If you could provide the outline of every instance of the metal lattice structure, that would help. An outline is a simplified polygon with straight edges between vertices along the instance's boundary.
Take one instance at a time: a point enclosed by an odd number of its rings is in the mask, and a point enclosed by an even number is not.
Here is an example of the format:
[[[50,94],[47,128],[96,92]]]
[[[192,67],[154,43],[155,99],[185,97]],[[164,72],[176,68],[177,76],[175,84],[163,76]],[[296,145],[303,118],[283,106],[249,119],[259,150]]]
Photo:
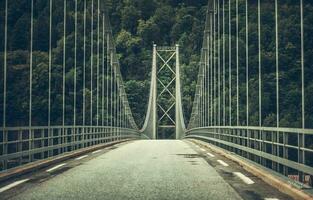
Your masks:
[[[176,58],[176,53],[177,53],[175,48],[165,47],[157,47],[156,51],[154,51],[157,55],[157,60],[160,60],[159,65],[157,68],[157,80],[158,84],[157,93],[158,97],[157,99],[157,103],[158,117],[158,129],[167,128],[175,128],[176,124],[175,115],[175,107],[176,101],[175,92],[175,88],[176,72],[173,60]],[[159,134],[157,138],[160,138]],[[165,138],[164,136],[161,138]]]
[[[183,137],[185,129],[184,119],[182,109],[181,97],[179,53],[179,45],[172,47],[158,47],[154,44],[153,50],[152,73],[149,104],[145,122],[142,132],[149,136],[152,139],[179,139]],[[164,129],[168,129],[169,131],[165,137],[166,133]]]

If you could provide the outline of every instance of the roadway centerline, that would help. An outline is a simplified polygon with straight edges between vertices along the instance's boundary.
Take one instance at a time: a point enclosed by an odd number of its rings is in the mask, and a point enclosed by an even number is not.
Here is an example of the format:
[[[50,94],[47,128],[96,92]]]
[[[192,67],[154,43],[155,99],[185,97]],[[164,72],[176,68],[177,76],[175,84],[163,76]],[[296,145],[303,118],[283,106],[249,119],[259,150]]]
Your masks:
[[[237,176],[239,178],[245,183],[249,185],[256,183],[249,178],[243,174],[239,172],[233,172],[233,174]]]
[[[74,159],[76,160],[80,160],[85,158],[89,156],[87,155],[83,155],[85,156],[82,156]]]
[[[10,184],[1,188],[0,189],[0,193],[1,193],[12,188],[17,186],[29,180],[30,179],[22,179],[24,180],[17,181]]]
[[[67,164],[65,163],[61,164],[60,164],[47,170],[46,171],[46,172],[50,172],[55,170]]]
[[[230,166],[225,162],[221,160],[217,160],[217,162],[218,162],[225,167],[226,167]]]

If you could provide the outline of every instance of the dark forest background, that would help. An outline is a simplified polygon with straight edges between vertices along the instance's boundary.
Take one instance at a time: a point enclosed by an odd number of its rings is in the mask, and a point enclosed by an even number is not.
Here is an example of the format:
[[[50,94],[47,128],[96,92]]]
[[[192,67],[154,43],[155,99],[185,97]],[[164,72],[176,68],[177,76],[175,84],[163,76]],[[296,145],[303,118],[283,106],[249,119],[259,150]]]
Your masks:
[[[181,57],[184,111],[187,123],[190,114],[197,77],[205,25],[205,18],[207,7],[207,0],[108,0],[105,7],[108,11],[112,27],[123,76],[130,103],[136,122],[141,126],[144,120],[147,105],[149,90],[153,42],[160,46],[179,44],[181,48]],[[279,4],[279,18],[280,118],[280,125],[288,127],[301,127],[301,84],[300,13],[299,2],[292,0],[281,0]],[[8,126],[23,126],[28,124],[29,61],[30,27],[30,0],[20,0],[18,1],[9,1],[8,24],[8,75],[7,118]],[[34,27],[33,94],[33,125],[47,125],[47,120],[48,76],[49,6],[48,1],[38,0],[35,3]],[[264,126],[276,126],[275,49],[275,26],[274,5],[272,1],[263,0],[261,6],[262,76],[262,121]],[[53,0],[52,71],[52,120],[55,125],[61,124],[62,102],[62,92],[63,30],[63,0]],[[258,125],[258,45],[257,22],[257,6],[256,1],[249,1],[249,60],[250,120],[249,125]],[[312,80],[313,66],[313,36],[313,7],[311,1],[304,1],[305,77],[305,119],[307,128],[313,128],[313,84]],[[66,102],[71,102],[73,96],[74,30],[74,0],[68,0],[67,25],[66,88]],[[239,0],[239,33],[240,109],[240,125],[246,125],[245,110],[245,65],[245,1]],[[78,89],[78,122],[81,122],[82,92],[82,65],[83,1],[79,1],[78,26]],[[232,30],[230,34],[226,28],[225,39],[232,38],[232,85],[236,84],[236,35],[235,0],[232,4]],[[4,15],[4,0],[0,0],[0,75],[3,80]],[[87,49],[90,54],[90,0],[88,2]],[[71,124],[73,108],[71,103],[66,103],[67,124]],[[233,87],[233,95],[232,104],[236,105],[236,91]],[[2,104],[3,92],[1,88],[0,99]],[[235,117],[236,111],[234,105],[232,113]],[[89,67],[90,60],[88,56],[87,67]],[[228,58],[224,64],[228,67]],[[3,88],[3,81],[0,82],[0,87]],[[226,59],[230,52],[226,51]],[[91,95],[89,90],[86,95]],[[233,124],[237,121],[234,117]]]

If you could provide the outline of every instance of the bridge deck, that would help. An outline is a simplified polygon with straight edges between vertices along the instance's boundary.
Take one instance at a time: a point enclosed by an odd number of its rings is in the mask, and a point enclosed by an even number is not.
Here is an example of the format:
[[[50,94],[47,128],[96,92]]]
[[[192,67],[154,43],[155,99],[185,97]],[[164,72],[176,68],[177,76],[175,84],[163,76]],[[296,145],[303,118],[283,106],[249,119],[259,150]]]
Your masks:
[[[208,199],[212,200],[229,199],[263,199],[267,198],[290,199],[254,177],[253,178],[233,163],[196,146],[187,142],[175,140],[160,140],[158,141],[136,141],[118,145],[107,150],[97,151],[89,154],[46,169],[25,178],[30,179],[24,183],[7,192],[2,193],[3,197],[12,197],[12,199],[172,199]],[[256,183],[250,185],[238,176],[232,175],[234,171],[247,175]],[[223,175],[219,172],[223,171]]]

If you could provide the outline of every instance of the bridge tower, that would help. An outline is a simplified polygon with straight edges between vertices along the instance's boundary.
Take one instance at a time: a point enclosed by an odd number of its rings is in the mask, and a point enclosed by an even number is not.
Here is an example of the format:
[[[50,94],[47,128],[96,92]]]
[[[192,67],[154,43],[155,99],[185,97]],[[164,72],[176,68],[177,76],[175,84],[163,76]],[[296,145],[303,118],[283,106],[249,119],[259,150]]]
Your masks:
[[[152,139],[179,139],[184,136],[185,128],[182,106],[180,74],[179,45],[172,47],[158,47],[154,44],[153,49],[153,54],[152,67],[150,91],[150,96],[146,118],[142,131],[147,136]]]

